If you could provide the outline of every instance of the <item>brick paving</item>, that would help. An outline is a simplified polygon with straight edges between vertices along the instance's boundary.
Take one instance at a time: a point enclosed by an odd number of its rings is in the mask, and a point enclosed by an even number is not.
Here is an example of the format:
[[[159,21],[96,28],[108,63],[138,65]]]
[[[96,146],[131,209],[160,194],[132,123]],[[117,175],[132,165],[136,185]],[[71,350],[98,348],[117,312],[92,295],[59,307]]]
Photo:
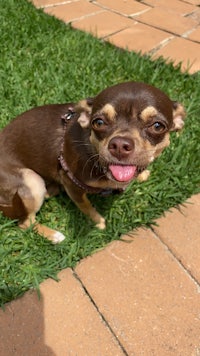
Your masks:
[[[98,37],[110,42],[118,47],[154,55],[154,58],[161,56],[168,60],[172,60],[175,64],[182,62],[182,70],[188,70],[191,74],[200,70],[200,0],[189,0],[185,1],[175,0],[145,0],[141,1],[127,0],[99,0],[95,1],[81,0],[61,1],[63,0],[32,0],[35,6],[43,8],[46,13],[53,15],[68,23],[70,22],[74,28],[89,32]]]
[[[200,221],[199,217],[200,205],[200,193],[190,199],[179,209],[173,209],[158,220],[158,226],[148,230],[140,229],[119,241],[112,242],[103,250],[83,260],[74,270],[66,269],[59,274],[59,283],[49,279],[41,284],[41,297],[39,301],[36,292],[28,292],[22,297],[6,305],[5,311],[0,310],[0,356],[51,355],[61,356],[126,355],[156,355],[200,356]],[[200,70],[200,0],[146,0],[142,1],[126,0],[100,0],[96,1],[78,0],[71,1],[53,0],[32,0],[35,6],[44,8],[44,11],[72,24],[74,28],[91,32],[96,36],[112,43],[119,47],[150,54],[155,58],[161,55],[177,63],[182,61],[182,70],[188,70],[191,74]]]

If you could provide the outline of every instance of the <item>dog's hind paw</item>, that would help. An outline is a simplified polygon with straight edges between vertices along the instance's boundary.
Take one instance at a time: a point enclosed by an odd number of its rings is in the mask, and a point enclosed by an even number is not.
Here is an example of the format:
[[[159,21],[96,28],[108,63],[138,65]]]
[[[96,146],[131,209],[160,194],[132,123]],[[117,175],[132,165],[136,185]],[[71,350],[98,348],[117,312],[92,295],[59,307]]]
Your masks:
[[[61,233],[57,231],[57,232],[54,233],[51,239],[52,243],[55,244],[62,242],[65,238],[65,236]]]

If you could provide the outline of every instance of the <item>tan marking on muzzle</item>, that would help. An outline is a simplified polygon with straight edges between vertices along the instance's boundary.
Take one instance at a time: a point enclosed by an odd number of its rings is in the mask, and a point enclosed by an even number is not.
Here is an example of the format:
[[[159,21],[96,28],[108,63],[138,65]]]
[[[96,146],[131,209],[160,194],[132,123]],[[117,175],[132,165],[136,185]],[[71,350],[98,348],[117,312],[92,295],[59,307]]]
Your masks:
[[[97,150],[99,153],[99,148],[100,142],[97,138],[93,131],[92,130],[90,137],[90,141],[91,143]]]
[[[170,145],[170,137],[169,133],[166,133],[166,134],[162,141],[156,145],[155,146],[150,143],[149,141],[146,141],[144,146],[146,151],[152,153],[149,155],[149,159],[150,163],[154,161],[154,159],[158,157],[162,152],[164,149]]]
[[[165,148],[169,146],[170,144],[170,137],[169,133],[166,133],[165,137],[164,138],[160,143],[155,146],[156,150],[155,151],[155,156],[154,156],[155,158],[159,156]]]

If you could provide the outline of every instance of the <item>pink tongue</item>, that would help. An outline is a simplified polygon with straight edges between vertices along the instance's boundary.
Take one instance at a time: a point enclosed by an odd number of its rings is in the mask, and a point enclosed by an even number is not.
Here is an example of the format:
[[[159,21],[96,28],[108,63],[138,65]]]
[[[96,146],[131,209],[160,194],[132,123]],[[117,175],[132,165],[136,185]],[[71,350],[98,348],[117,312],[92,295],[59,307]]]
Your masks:
[[[117,181],[124,182],[130,181],[134,176],[137,168],[136,166],[128,166],[114,165],[110,165],[109,168],[113,176]]]

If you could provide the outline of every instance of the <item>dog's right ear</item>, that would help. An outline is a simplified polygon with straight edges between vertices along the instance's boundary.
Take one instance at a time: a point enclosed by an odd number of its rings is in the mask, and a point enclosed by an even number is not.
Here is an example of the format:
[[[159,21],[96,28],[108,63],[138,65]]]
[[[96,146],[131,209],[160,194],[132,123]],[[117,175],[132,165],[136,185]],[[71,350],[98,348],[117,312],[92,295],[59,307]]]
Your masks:
[[[77,106],[77,110],[80,114],[78,121],[81,127],[84,128],[88,128],[90,123],[90,116],[92,111],[93,99],[94,98],[87,98],[87,99],[80,101]]]

